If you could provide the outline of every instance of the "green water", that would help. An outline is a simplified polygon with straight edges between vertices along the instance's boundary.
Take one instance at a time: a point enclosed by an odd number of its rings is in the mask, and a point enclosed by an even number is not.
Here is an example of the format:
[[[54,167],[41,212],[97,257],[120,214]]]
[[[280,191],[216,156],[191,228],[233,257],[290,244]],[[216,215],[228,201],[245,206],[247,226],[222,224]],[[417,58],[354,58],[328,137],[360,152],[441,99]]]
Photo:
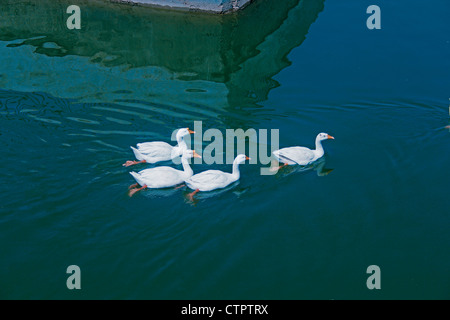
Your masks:
[[[448,19],[450,7],[447,1],[377,1],[382,11],[382,30],[368,30],[366,26],[368,0],[289,0],[285,1],[259,0],[238,14],[215,16],[118,5],[102,1],[1,1],[0,5],[0,136],[2,161],[0,199],[0,299],[450,299],[449,217],[450,147],[449,117],[450,31]],[[280,147],[300,145],[313,147],[316,134],[325,131],[337,139],[325,142],[324,175],[316,167],[305,171],[289,167],[273,176],[260,176],[260,164],[242,164],[240,182],[224,192],[199,194],[195,205],[185,199],[189,189],[143,191],[129,199],[127,189],[134,181],[122,163],[133,158],[129,146],[144,141],[160,140],[168,142],[174,129],[193,126],[195,121],[203,121],[203,129],[280,129]],[[67,30],[65,10],[69,4],[78,4],[82,11],[82,30]],[[378,265],[381,270],[381,290],[369,290],[366,285],[368,265]],[[67,266],[78,265],[81,270],[81,290],[67,290]],[[194,173],[209,169],[231,170],[229,165],[194,164]]]

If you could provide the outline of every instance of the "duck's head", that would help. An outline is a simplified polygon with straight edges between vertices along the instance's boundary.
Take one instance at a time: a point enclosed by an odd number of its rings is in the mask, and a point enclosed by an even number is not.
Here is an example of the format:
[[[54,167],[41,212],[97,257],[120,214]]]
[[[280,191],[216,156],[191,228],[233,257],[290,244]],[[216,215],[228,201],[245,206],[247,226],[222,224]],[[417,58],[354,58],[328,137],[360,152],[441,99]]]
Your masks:
[[[238,155],[235,159],[235,162],[240,164],[241,163],[245,162],[247,160],[251,160],[251,158],[250,158],[244,154],[242,154]]]
[[[194,158],[203,158],[194,150],[185,150],[182,155],[182,157],[187,159]]]
[[[317,136],[317,140],[321,141],[329,139],[335,139],[334,137],[326,133],[319,133]]]
[[[193,131],[188,128],[182,128],[180,129],[179,129],[176,135],[177,139],[179,139],[190,134],[192,134],[196,132],[194,131]]]

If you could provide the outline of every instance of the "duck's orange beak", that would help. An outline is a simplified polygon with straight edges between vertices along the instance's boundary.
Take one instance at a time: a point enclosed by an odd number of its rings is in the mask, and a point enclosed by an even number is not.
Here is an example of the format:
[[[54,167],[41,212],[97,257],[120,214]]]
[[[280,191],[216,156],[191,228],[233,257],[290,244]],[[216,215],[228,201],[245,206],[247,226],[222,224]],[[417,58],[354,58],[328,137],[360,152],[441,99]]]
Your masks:
[[[246,160],[251,160],[251,158],[247,156],[246,155]]]
[[[329,135],[328,134],[328,139],[335,139],[333,136]]]
[[[188,127],[187,129],[189,133],[189,134],[193,134],[196,132],[192,130],[191,131]]]
[[[193,157],[196,158],[203,158],[197,153],[196,153],[195,149],[193,152]]]

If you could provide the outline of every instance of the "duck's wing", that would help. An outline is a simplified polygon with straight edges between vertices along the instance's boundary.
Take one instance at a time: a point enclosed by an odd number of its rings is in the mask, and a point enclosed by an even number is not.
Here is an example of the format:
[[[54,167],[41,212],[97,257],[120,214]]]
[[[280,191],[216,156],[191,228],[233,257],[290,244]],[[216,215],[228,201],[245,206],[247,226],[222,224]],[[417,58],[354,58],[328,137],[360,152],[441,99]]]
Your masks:
[[[147,143],[137,144],[138,149],[132,148],[133,152],[134,152],[137,159],[141,160],[145,160],[150,163],[172,159],[172,154],[173,148],[170,144],[163,142],[145,142]]]
[[[151,142],[137,143],[137,148],[141,151],[145,151],[148,149],[159,148],[163,147],[167,148],[172,147],[171,145],[165,142],[161,141],[155,141]]]
[[[285,163],[292,165],[294,164],[305,165],[309,163],[314,159],[315,155],[313,151],[305,147],[287,147],[289,148],[284,148],[273,152],[274,155],[280,162]]]
[[[162,167],[157,167],[143,170],[137,173],[138,177],[135,175],[133,175],[137,182],[142,185],[141,182],[145,184],[150,188],[161,188],[170,187],[174,186],[183,182],[183,176],[182,178],[183,171],[175,169],[171,167],[164,166]],[[135,178],[139,178],[140,182],[139,180]]]
[[[179,171],[179,170],[173,168],[168,166],[158,166],[160,167],[156,167],[142,170],[138,172],[139,175],[143,177],[153,177],[157,174],[168,174]]]
[[[185,182],[194,189],[198,189],[206,191],[224,187],[228,185],[232,181],[231,174],[218,170],[208,170],[192,176]]]

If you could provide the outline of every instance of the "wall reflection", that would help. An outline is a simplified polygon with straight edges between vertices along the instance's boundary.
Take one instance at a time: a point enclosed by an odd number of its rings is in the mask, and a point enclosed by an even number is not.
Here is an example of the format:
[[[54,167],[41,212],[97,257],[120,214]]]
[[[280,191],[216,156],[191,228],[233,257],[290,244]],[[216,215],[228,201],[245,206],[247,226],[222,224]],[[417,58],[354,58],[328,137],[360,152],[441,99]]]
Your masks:
[[[229,111],[257,103],[266,99],[270,90],[278,85],[272,78],[290,63],[287,56],[290,51],[302,43],[311,25],[323,9],[324,0],[259,0],[241,12],[225,15],[179,12],[99,1],[52,0],[32,1],[5,0],[0,3],[0,40],[7,41],[7,48],[32,48],[32,53],[19,51],[13,54],[3,47],[4,63],[0,70],[0,87],[11,90],[27,91],[34,90],[44,91],[59,97],[84,99],[90,101],[133,103],[170,95],[174,106],[181,101],[187,105],[198,103],[205,105],[214,104],[215,108],[225,108]],[[78,4],[82,10],[82,30],[68,30],[66,26],[66,7],[72,4]],[[85,60],[55,59],[72,56],[84,58]],[[17,69],[21,69],[21,75],[15,74]],[[105,72],[108,68],[119,71]],[[70,81],[61,81],[65,76]],[[130,102],[130,92],[134,98]],[[47,60],[38,56],[54,59]]]

